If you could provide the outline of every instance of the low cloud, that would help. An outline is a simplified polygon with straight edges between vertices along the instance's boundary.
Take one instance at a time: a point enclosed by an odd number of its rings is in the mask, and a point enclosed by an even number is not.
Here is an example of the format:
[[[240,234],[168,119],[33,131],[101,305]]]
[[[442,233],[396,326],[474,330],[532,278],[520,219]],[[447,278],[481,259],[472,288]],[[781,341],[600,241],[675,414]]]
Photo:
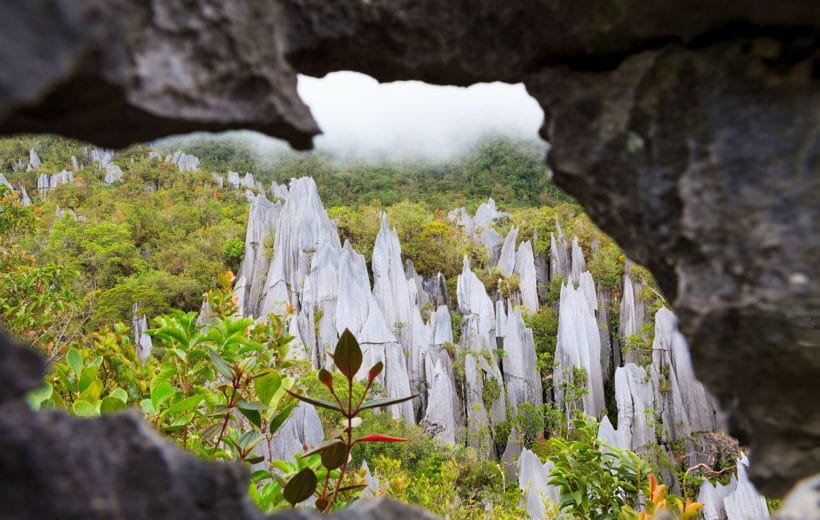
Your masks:
[[[313,139],[317,151],[328,153],[339,158],[400,161],[405,159],[420,158],[432,161],[444,161],[458,156],[483,136],[491,134],[537,141],[543,113],[536,101],[528,95],[522,84],[486,83],[466,87],[438,86],[416,81],[381,83],[366,75],[352,72],[336,72],[321,78],[299,76],[298,93],[310,108],[323,133]],[[231,134],[244,137],[262,156],[273,158],[288,149],[282,142],[253,132],[232,132]]]

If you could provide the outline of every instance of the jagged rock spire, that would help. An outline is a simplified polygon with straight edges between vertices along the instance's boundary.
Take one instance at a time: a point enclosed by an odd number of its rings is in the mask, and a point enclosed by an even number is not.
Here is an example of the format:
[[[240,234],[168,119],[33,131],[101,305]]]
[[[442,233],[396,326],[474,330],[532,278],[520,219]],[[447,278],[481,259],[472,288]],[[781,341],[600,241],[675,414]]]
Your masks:
[[[519,278],[519,291],[521,298],[521,302],[528,312],[533,313],[537,311],[539,306],[535,260],[533,252],[531,241],[524,241],[519,245],[515,260],[515,272]]]
[[[541,378],[536,367],[536,359],[533,334],[531,329],[527,328],[523,321],[520,310],[509,306],[503,330],[503,337],[504,355],[502,365],[509,405],[516,410],[520,404],[526,402],[531,403],[535,406],[540,406],[543,402]]]
[[[242,316],[256,316],[259,310],[259,302],[264,290],[264,285],[269,264],[271,260],[265,249],[265,240],[272,240],[282,207],[281,204],[269,202],[261,192],[258,196],[254,196],[251,204],[246,231],[244,256],[237,275],[246,279],[245,291],[242,299],[245,304],[239,308]]]
[[[708,480],[704,480],[700,488],[697,501],[704,504],[702,511],[704,520],[765,520],[770,518],[765,498],[758,493],[748,477],[748,459],[744,456],[737,461],[736,472],[728,485],[719,484],[713,485]]]
[[[584,285],[574,289],[571,283],[562,285],[560,297],[558,334],[553,375],[556,402],[560,408],[568,405],[566,387],[579,386],[586,388],[586,393],[580,399],[583,412],[596,418],[604,408],[603,379],[600,354],[601,346],[597,319],[594,312],[598,302],[594,295],[594,286],[590,287],[591,277],[579,277],[587,280]]]
[[[41,164],[40,158],[34,148],[31,148],[29,152],[29,162],[27,170],[36,170],[40,168]]]
[[[107,164],[105,168],[106,170],[106,174],[104,180],[105,183],[109,185],[121,181],[123,177],[123,173],[122,169],[118,166],[114,164]]]
[[[147,318],[144,314],[140,317],[139,312],[139,304],[135,302],[132,308],[132,327],[134,335],[134,343],[136,348],[136,352],[140,362],[144,363],[146,359],[150,356],[152,349],[152,337],[145,332],[148,330]]]
[[[272,312],[281,314],[286,303],[298,305],[298,294],[301,293],[303,282],[309,271],[313,255],[327,243],[338,252],[341,247],[335,225],[330,221],[319,197],[315,182],[309,177],[292,180],[288,197],[282,208],[276,228],[273,257],[267,276],[261,314],[265,315]]]
[[[241,179],[238,172],[228,171],[227,174],[227,183],[230,188],[234,189],[238,189],[241,185]]]
[[[497,267],[504,276],[510,276],[513,272],[515,267],[516,251],[516,242],[519,229],[513,226],[505,238],[497,264]]]
[[[560,488],[548,484],[550,474],[554,465],[548,461],[542,465],[537,455],[525,448],[519,456],[517,465],[518,485],[522,492],[521,503],[526,508],[529,519],[536,520],[547,518],[546,503],[558,504],[560,500]]]

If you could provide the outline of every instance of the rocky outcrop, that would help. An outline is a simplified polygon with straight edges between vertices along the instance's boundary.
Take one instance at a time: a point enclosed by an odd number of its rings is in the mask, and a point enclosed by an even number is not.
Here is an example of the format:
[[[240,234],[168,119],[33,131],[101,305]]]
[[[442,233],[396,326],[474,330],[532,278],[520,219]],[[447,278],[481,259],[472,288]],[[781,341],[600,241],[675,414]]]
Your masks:
[[[22,206],[28,206],[32,204],[32,201],[27,192],[24,185],[23,187],[22,184],[20,188],[21,194],[20,192]]]
[[[335,226],[329,219],[318,195],[315,183],[312,178],[304,177],[292,181],[288,197],[284,204],[276,227],[273,256],[268,272],[260,313],[263,316],[271,313],[282,314],[287,303],[298,307],[298,296],[301,292],[304,280],[309,272],[313,255],[327,244],[339,252],[341,246]]]
[[[537,407],[543,404],[541,377],[536,367],[536,357],[532,330],[526,327],[521,316],[521,311],[510,306],[499,333],[503,336],[503,345],[504,355],[502,363],[505,386],[509,405],[515,410],[523,403],[530,403]]]
[[[560,409],[565,409],[568,415],[570,408],[579,408],[588,415],[597,418],[605,407],[601,355],[601,345],[597,320],[595,314],[598,299],[592,300],[594,293],[594,286],[591,294],[583,289],[591,283],[591,277],[584,277],[588,282],[576,289],[570,283],[562,285],[560,296],[558,334],[556,345],[553,374],[555,401]],[[585,389],[580,395],[578,389]]]
[[[538,457],[532,451],[524,449],[518,459],[517,466],[518,487],[522,492],[521,501],[527,512],[530,519],[536,520],[545,518],[549,518],[546,504],[558,504],[560,499],[560,489],[548,483],[553,466],[551,462],[541,463]]]
[[[27,171],[38,170],[41,164],[40,158],[33,148],[29,152],[29,162],[27,167]]]
[[[110,185],[123,180],[123,173],[122,169],[118,166],[113,164],[108,164],[105,169],[106,173],[104,180],[105,183]]]
[[[199,158],[189,154],[187,154],[178,150],[166,156],[165,161],[176,165],[181,172],[190,171],[194,171],[198,169],[199,162]]]
[[[815,136],[820,110],[820,89],[809,69],[818,52],[815,45],[800,46],[795,39],[774,37],[725,42],[698,49],[673,46],[628,57],[611,70],[598,72],[551,69],[530,77],[526,85],[548,113],[542,133],[552,146],[549,159],[556,183],[576,195],[602,229],[613,236],[632,259],[648,267],[672,303],[691,348],[698,375],[730,414],[732,431],[752,447],[751,475],[765,492],[780,494],[798,477],[813,473],[820,464],[820,451],[816,450],[820,411],[810,396],[818,393],[820,290],[810,281],[820,279],[816,257],[820,195],[814,177],[819,146]],[[770,140],[771,134],[790,138]]]
[[[464,228],[466,233],[477,243],[485,246],[490,264],[494,265],[498,263],[501,252],[502,238],[492,226],[509,217],[508,213],[498,211],[494,200],[489,197],[488,202],[480,205],[474,217],[470,217],[464,207],[452,210],[448,214],[448,219]],[[509,263],[509,258],[504,261]]]
[[[281,38],[272,37],[283,19],[275,5],[252,2],[148,2],[83,0],[79,2],[56,0],[45,6],[20,1],[6,6],[0,32],[5,35],[1,61],[7,65],[0,84],[0,132],[56,132],[115,147],[171,134],[200,130],[217,131],[232,128],[248,128],[284,138],[295,148],[309,148],[311,136],[319,131],[307,108],[296,94],[296,74],[282,57]]]
[[[514,272],[519,276],[519,291],[522,304],[528,312],[533,313],[537,311],[539,306],[538,285],[535,261],[532,246],[530,241],[524,241],[519,246],[516,255]]]
[[[281,204],[268,201],[263,192],[252,200],[246,230],[244,255],[238,273],[240,277],[244,276],[246,283],[241,298],[244,304],[239,309],[242,316],[257,316],[259,312],[258,305],[264,290],[266,277],[271,258],[269,253],[266,249],[266,241],[272,241],[278,221],[279,214],[282,208]]]
[[[739,520],[754,519],[767,520],[770,516],[765,498],[759,494],[747,476],[748,467],[748,460],[743,456],[737,463],[736,473],[727,485],[718,484],[714,485],[707,479],[701,484],[697,500],[705,505],[702,510],[704,520]]]

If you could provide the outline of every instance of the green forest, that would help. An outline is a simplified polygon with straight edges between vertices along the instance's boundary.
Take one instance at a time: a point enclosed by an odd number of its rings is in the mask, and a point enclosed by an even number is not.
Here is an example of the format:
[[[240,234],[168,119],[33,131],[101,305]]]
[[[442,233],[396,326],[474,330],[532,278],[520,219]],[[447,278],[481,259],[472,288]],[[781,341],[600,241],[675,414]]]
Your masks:
[[[384,367],[363,365],[361,348],[353,336],[343,333],[334,349],[334,370],[318,369],[292,354],[296,344],[289,327],[293,309],[261,320],[240,316],[234,288],[246,250],[245,239],[251,205],[245,190],[218,187],[213,174],[248,173],[265,188],[307,175],[315,180],[321,200],[340,237],[365,257],[369,272],[383,212],[398,236],[403,260],[410,260],[421,277],[443,276],[451,308],[453,344],[458,343],[464,318],[454,310],[465,256],[489,294],[508,299],[519,290],[518,274],[502,274],[486,253],[447,213],[462,206],[471,214],[491,197],[506,215],[492,224],[502,238],[516,227],[518,243],[531,240],[534,255],[549,257],[551,234],[576,237],[598,291],[611,296],[606,325],[614,338],[619,331],[619,306],[625,273],[644,288],[636,297],[646,309],[647,319],[621,346],[646,367],[651,363],[655,312],[666,305],[647,270],[637,265],[625,269],[626,257],[614,242],[594,226],[578,204],[551,182],[541,146],[490,135],[450,162],[350,162],[319,153],[262,155],[240,138],[180,137],[116,151],[112,160],[124,173],[115,183],[105,183],[107,170],[91,158],[89,145],[51,135],[0,139],[0,168],[12,189],[0,183],[0,323],[6,332],[37,349],[49,363],[43,388],[28,395],[31,406],[89,418],[136,408],[156,431],[202,459],[245,463],[250,470],[249,496],[266,513],[296,505],[330,513],[369,497],[386,495],[448,518],[520,519],[527,516],[527,499],[508,463],[485,457],[463,442],[439,444],[419,425],[403,422],[380,410],[393,402],[377,380]],[[721,432],[710,433],[711,465],[693,471],[683,458],[684,441],[668,442],[670,452],[645,453],[605,446],[598,436],[600,418],[569,412],[548,401],[539,406],[524,404],[492,433],[497,440],[519,431],[523,445],[552,467],[549,483],[561,492],[559,501],[545,501],[545,518],[700,518],[699,487],[706,481],[727,484],[740,454],[737,442]],[[541,304],[536,312],[521,312],[533,338],[537,367],[547,396],[551,395],[562,279],[540,286]],[[328,441],[291,460],[272,460],[270,444],[301,401],[315,405]],[[141,359],[133,322],[145,314],[153,347],[149,357]],[[177,150],[199,157],[198,169],[186,172],[165,158]],[[72,171],[73,180],[45,189],[37,187],[39,177]],[[465,364],[453,345],[451,354],[454,377],[463,387]],[[562,392],[583,394],[582,373]],[[500,390],[486,384],[484,399],[491,402]],[[28,154],[35,149],[41,164],[31,169]],[[612,380],[605,387],[607,403],[614,403]],[[421,310],[426,320],[436,310],[429,306]],[[23,187],[33,203],[22,203]],[[360,368],[369,375],[354,379]]]

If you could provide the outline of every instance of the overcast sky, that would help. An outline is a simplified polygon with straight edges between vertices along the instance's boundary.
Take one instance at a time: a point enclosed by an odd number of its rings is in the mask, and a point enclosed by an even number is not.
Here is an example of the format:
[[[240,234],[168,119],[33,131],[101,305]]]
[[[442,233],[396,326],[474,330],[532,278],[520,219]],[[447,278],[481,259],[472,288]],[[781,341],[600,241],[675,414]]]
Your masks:
[[[543,115],[539,105],[527,94],[523,84],[512,85],[503,83],[479,84],[467,88],[431,85],[416,81],[398,82],[381,84],[369,76],[352,72],[337,72],[320,79],[300,75],[298,87],[299,94],[310,108],[324,134],[314,139],[315,148],[344,156],[365,156],[373,158],[403,159],[409,156],[420,156],[435,160],[452,158],[483,134],[498,133],[519,138],[536,139]]]

